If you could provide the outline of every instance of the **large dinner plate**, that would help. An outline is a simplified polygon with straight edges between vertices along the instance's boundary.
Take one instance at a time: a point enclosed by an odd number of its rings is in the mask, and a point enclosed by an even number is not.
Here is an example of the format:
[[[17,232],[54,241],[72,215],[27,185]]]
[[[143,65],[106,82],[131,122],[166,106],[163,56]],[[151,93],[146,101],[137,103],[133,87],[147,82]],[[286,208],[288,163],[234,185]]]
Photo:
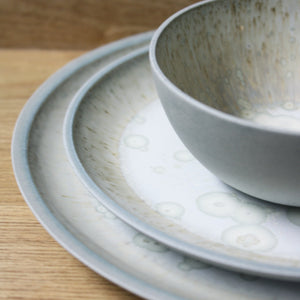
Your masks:
[[[277,297],[283,299],[298,299],[300,289],[298,284],[264,279],[221,270],[172,251],[164,245],[155,242],[122,222],[96,201],[84,187],[76,176],[68,160],[63,143],[62,126],[66,110],[74,94],[86,79],[109,62],[149,40],[151,34],[143,34],[111,44],[80,57],[63,68],[46,81],[29,100],[17,121],[12,144],[12,155],[15,174],[20,188],[25,199],[37,218],[53,237],[72,254],[85,264],[98,273],[119,285],[147,299],[273,299]]]
[[[252,274],[282,279],[300,280],[300,210],[267,203],[241,193],[225,185],[193,158],[171,128],[158,100],[153,83],[149,65],[147,49],[139,49],[116,61],[92,77],[76,95],[68,110],[65,122],[65,141],[70,160],[83,183],[102,204],[123,220],[145,234],[172,248],[194,257],[219,266]]]

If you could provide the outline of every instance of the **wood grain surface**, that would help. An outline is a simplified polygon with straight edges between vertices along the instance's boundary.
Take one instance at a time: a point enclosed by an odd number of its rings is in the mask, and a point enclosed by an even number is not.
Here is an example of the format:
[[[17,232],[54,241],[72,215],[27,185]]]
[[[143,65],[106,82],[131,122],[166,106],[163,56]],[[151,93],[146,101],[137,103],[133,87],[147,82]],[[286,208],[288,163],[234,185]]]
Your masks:
[[[12,47],[58,49],[90,49],[95,47],[102,43],[106,43],[134,33],[147,31],[155,29],[165,19],[178,10],[197,1],[184,0],[84,0],[8,0],[0,0],[0,26],[1,32],[0,47]]]

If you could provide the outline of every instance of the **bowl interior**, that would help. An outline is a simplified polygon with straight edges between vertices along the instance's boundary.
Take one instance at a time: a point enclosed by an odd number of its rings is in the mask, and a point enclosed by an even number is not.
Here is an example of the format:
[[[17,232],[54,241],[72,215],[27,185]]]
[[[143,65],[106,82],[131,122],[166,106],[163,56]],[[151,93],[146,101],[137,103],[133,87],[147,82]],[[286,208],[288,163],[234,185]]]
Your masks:
[[[300,91],[299,79],[300,75],[299,44],[297,32],[300,24],[299,14],[300,2],[296,0],[281,1],[275,0],[254,1],[250,0],[230,0],[228,1],[214,1],[199,5],[181,14],[167,25],[159,36],[156,47],[156,56],[158,64],[165,76],[181,90],[203,103],[217,109],[230,114],[259,122],[276,124],[280,126],[287,123],[292,129],[300,127],[299,115],[300,100],[298,98]],[[271,117],[277,118],[275,123]]]

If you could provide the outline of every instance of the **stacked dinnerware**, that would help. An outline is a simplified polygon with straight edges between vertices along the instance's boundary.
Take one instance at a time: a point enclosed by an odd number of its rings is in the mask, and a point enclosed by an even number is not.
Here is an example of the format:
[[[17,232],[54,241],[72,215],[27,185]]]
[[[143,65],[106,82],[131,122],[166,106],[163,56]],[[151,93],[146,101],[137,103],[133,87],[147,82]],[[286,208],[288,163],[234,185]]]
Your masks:
[[[276,298],[297,299],[300,289],[297,282],[300,278],[299,258],[300,234],[300,210],[296,208],[266,202],[239,191],[225,184],[192,155],[174,131],[161,105],[154,81],[150,65],[148,49],[153,33],[145,33],[121,40],[92,51],[74,60],[49,78],[30,98],[17,121],[12,146],[14,169],[19,186],[30,208],[50,234],[72,254],[92,269],[117,284],[147,299],[271,299]],[[212,0],[187,8],[172,17],[168,22],[195,9],[199,9],[199,16],[206,20],[201,10],[213,4]],[[242,2],[229,0],[220,4],[217,11],[233,14],[232,5]],[[267,1],[259,7],[247,2],[252,14],[277,1]],[[247,83],[242,73],[236,70],[235,76]],[[159,29],[151,43],[157,40]],[[183,36],[179,42],[185,44]],[[292,111],[289,105],[285,110]]]

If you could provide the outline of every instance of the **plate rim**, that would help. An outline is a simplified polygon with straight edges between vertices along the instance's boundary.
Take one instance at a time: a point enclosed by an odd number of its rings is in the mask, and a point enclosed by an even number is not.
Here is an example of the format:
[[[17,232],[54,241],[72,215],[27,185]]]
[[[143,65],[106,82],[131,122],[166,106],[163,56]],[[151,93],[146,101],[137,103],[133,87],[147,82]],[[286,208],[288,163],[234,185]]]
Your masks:
[[[216,250],[211,250],[201,247],[196,246],[172,236],[160,230],[155,228],[121,206],[108,196],[93,180],[85,169],[81,162],[74,145],[73,134],[73,127],[76,113],[85,96],[93,86],[99,82],[117,68],[141,56],[148,54],[149,46],[132,51],[132,52],[116,60],[93,75],[78,91],[71,102],[66,113],[63,128],[63,136],[66,152],[70,162],[80,180],[99,202],[121,219],[121,220],[148,236],[164,244],[173,249],[222,268],[226,269],[260,276],[275,279],[296,281],[300,280],[300,267],[285,266],[281,264],[275,265],[270,263],[238,257],[231,255],[231,256]]]
[[[32,177],[28,161],[28,145],[32,124],[39,110],[47,100],[48,96],[61,84],[77,71],[96,60],[103,59],[110,54],[133,46],[137,46],[150,40],[153,34],[153,30],[127,37],[102,46],[86,53],[72,60],[57,71],[41,84],[24,105],[16,121],[11,142],[11,160],[15,178],[20,191],[25,201],[36,218],[49,234],[66,250],[77,259],[92,270],[115,284],[136,295],[150,299],[168,299],[166,300],[182,299],[175,295],[154,286],[123,270],[114,264],[110,263],[79,240],[58,220],[45,203],[36,186]]]

